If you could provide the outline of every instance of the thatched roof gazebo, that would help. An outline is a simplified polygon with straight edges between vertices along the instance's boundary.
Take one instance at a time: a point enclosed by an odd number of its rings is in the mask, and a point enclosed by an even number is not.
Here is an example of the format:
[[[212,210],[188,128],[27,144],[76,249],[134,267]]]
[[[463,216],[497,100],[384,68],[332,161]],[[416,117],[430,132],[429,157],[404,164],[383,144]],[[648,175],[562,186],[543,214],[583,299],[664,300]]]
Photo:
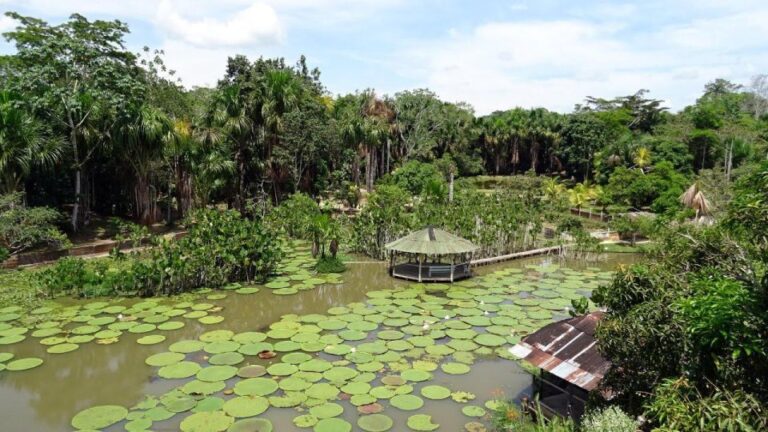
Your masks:
[[[384,245],[390,257],[390,274],[394,277],[421,282],[451,282],[467,278],[471,276],[470,262],[472,253],[479,248],[470,241],[434,227],[428,227]],[[406,258],[406,262],[397,262],[402,257]]]

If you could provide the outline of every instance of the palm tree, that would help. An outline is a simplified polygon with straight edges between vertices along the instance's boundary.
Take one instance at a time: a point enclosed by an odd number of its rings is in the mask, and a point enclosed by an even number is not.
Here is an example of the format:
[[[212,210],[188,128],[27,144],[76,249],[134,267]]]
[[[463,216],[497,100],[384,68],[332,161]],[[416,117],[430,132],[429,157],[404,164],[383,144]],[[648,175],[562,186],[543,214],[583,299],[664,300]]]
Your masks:
[[[565,192],[565,187],[554,178],[548,178],[543,182],[544,190],[544,195],[547,201],[555,204],[560,203],[562,199]]]
[[[577,208],[579,216],[581,215],[581,208],[593,199],[593,193],[588,186],[583,183],[579,183],[573,188],[568,191],[569,202],[572,206]]]
[[[133,171],[134,179],[134,196],[135,216],[140,223],[147,224],[152,224],[157,221],[159,214],[157,207],[157,190],[152,181],[152,174],[159,171],[158,162],[161,158],[165,144],[172,129],[172,122],[164,113],[157,109],[148,105],[143,105],[137,109],[126,123],[121,125],[118,130],[118,135],[123,145],[122,150],[123,157]]]
[[[209,147],[215,147],[223,144],[228,146],[234,162],[235,172],[234,186],[235,192],[233,202],[234,207],[242,212],[245,208],[248,168],[247,164],[253,149],[256,145],[258,125],[253,121],[253,105],[244,96],[237,85],[231,85],[218,92],[213,103],[205,114],[203,120],[203,124],[199,131],[199,135],[205,145]]]
[[[35,118],[27,113],[20,105],[20,100],[14,95],[3,90],[0,94],[0,190],[4,193],[9,193],[17,191],[34,166],[51,166],[61,158],[63,141],[57,137],[48,136],[45,132],[42,124]]]
[[[368,90],[363,95],[361,114],[364,119],[364,141],[365,145],[363,151],[366,158],[366,188],[368,192],[372,191],[374,181],[375,181],[379,163],[379,154],[384,143],[389,141],[390,132],[394,130],[394,111],[388,102],[377,97],[374,91]]]
[[[640,169],[640,171],[644,173],[646,167],[650,165],[651,161],[651,154],[650,150],[646,147],[641,147],[637,149],[634,155],[633,160],[636,166]]]
[[[278,166],[271,156],[274,148],[279,145],[280,136],[284,129],[283,118],[286,113],[296,108],[304,91],[302,84],[296,77],[293,71],[286,69],[270,69],[265,72],[261,82],[262,89],[261,114],[267,136],[264,147],[264,157],[267,173],[272,180],[273,188],[275,195],[275,200],[279,200],[279,183],[288,171]]]
[[[712,210],[712,206],[700,188],[698,182],[694,182],[679,198],[680,202],[685,206],[694,210],[695,210],[695,221],[699,222],[701,218],[710,215]]]

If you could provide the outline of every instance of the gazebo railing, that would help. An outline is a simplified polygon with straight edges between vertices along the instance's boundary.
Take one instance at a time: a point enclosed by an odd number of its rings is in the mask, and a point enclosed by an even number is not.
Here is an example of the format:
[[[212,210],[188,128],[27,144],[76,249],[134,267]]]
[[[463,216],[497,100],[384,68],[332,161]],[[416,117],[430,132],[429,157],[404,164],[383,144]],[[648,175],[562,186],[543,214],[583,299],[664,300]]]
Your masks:
[[[402,263],[393,265],[391,269],[393,276],[416,281],[452,281],[462,279],[471,276],[471,271],[469,262],[455,264],[443,263]]]

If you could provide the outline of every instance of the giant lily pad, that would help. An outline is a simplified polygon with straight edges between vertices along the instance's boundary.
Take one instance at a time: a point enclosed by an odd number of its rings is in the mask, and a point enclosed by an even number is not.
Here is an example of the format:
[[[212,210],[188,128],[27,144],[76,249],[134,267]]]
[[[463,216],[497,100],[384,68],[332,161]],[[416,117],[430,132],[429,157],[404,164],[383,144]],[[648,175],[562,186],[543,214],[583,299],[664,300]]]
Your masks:
[[[415,414],[417,415],[410,416],[407,421],[407,425],[411,430],[421,432],[433,431],[439,428],[439,424],[432,423],[432,418],[430,415],[420,414]]]
[[[174,352],[181,353],[190,353],[195,352],[201,350],[205,346],[204,342],[193,340],[183,340],[174,343],[170,345],[169,350]]]
[[[62,343],[64,344],[59,344],[51,346],[47,349],[47,352],[53,354],[58,354],[70,352],[75,350],[79,348],[79,345],[70,343]]]
[[[485,333],[481,334],[474,338],[474,342],[480,345],[490,347],[495,347],[503,345],[507,343],[505,338],[492,334]]]
[[[442,386],[436,385],[429,385],[421,389],[421,393],[425,398],[435,400],[447,399],[451,395],[451,391],[447,388]]]
[[[163,342],[166,338],[165,336],[161,335],[148,335],[137,339],[137,343],[141,344],[142,345],[151,345]]]
[[[483,408],[479,406],[469,405],[462,407],[462,413],[467,416],[472,417],[481,417],[485,415],[487,411]]]
[[[340,405],[335,403],[326,403],[309,408],[311,409],[308,411],[314,416],[319,419],[324,419],[329,418],[336,417],[340,415],[344,412],[344,408]]]
[[[367,432],[383,432],[387,431],[391,429],[393,425],[393,420],[389,417],[383,414],[373,414],[360,417],[357,422],[358,426],[363,430]]]
[[[196,375],[197,379],[201,381],[207,382],[211,382],[224,381],[235,376],[237,373],[238,369],[232,366],[209,366],[198,371]]]
[[[26,358],[22,358],[15,360],[11,361],[5,365],[8,371],[22,371],[31,369],[39,366],[43,364],[43,360],[39,358],[33,357]]]
[[[266,398],[259,396],[240,396],[229,400],[224,404],[223,409],[230,416],[239,418],[246,417],[252,417],[261,414],[269,408],[269,403]]]
[[[170,365],[184,360],[185,355],[181,353],[171,352],[164,352],[162,353],[154,354],[146,359],[145,363],[151,366],[161,367]]]
[[[188,378],[198,373],[201,369],[201,367],[198,363],[190,361],[180,361],[180,362],[161,367],[158,371],[158,376],[167,379],[179,379]]]
[[[128,410],[122,406],[112,405],[104,405],[102,406],[95,406],[84,410],[75,415],[72,419],[71,424],[75,429],[84,430],[96,430],[106,428],[126,418],[128,414]]]
[[[331,384],[327,383],[318,383],[314,384],[309,388],[306,391],[307,396],[317,399],[322,400],[331,400],[336,398],[339,393],[339,389]]]
[[[237,395],[244,396],[266,396],[275,392],[278,388],[278,384],[275,380],[267,378],[250,378],[238,382],[234,387],[234,391]]]
[[[262,418],[252,418],[250,419],[246,419],[238,420],[227,429],[227,432],[273,432],[273,426],[270,420]]]
[[[313,428],[313,432],[350,432],[352,429],[352,425],[348,422],[344,420],[336,418],[321,419]]]
[[[463,363],[450,362],[441,365],[441,368],[445,373],[453,375],[457,375],[469,373],[471,369],[469,366]]]
[[[390,404],[395,407],[402,410],[409,411],[417,410],[421,408],[424,404],[423,400],[417,396],[409,394],[403,394],[401,395],[396,395],[390,399]]]
[[[221,411],[212,411],[210,412],[203,412],[195,413],[186,418],[181,422],[180,427],[181,431],[186,432],[222,432],[227,430],[233,423],[234,419]]]

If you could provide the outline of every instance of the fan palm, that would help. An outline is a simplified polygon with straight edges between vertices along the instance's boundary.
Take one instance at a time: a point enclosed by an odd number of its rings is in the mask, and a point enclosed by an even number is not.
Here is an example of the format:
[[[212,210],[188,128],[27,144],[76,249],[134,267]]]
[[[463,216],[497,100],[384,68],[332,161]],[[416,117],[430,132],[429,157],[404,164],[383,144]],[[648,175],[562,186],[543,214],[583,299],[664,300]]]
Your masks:
[[[57,137],[47,136],[41,123],[22,108],[19,99],[9,92],[2,91],[0,95],[0,188],[3,193],[10,193],[19,190],[20,186],[34,166],[50,166],[59,160],[62,154],[63,141]]]
[[[694,210],[695,210],[695,220],[698,221],[703,217],[711,214],[712,208],[711,204],[704,194],[699,185],[698,182],[694,182],[679,198],[680,202],[685,206]]]

